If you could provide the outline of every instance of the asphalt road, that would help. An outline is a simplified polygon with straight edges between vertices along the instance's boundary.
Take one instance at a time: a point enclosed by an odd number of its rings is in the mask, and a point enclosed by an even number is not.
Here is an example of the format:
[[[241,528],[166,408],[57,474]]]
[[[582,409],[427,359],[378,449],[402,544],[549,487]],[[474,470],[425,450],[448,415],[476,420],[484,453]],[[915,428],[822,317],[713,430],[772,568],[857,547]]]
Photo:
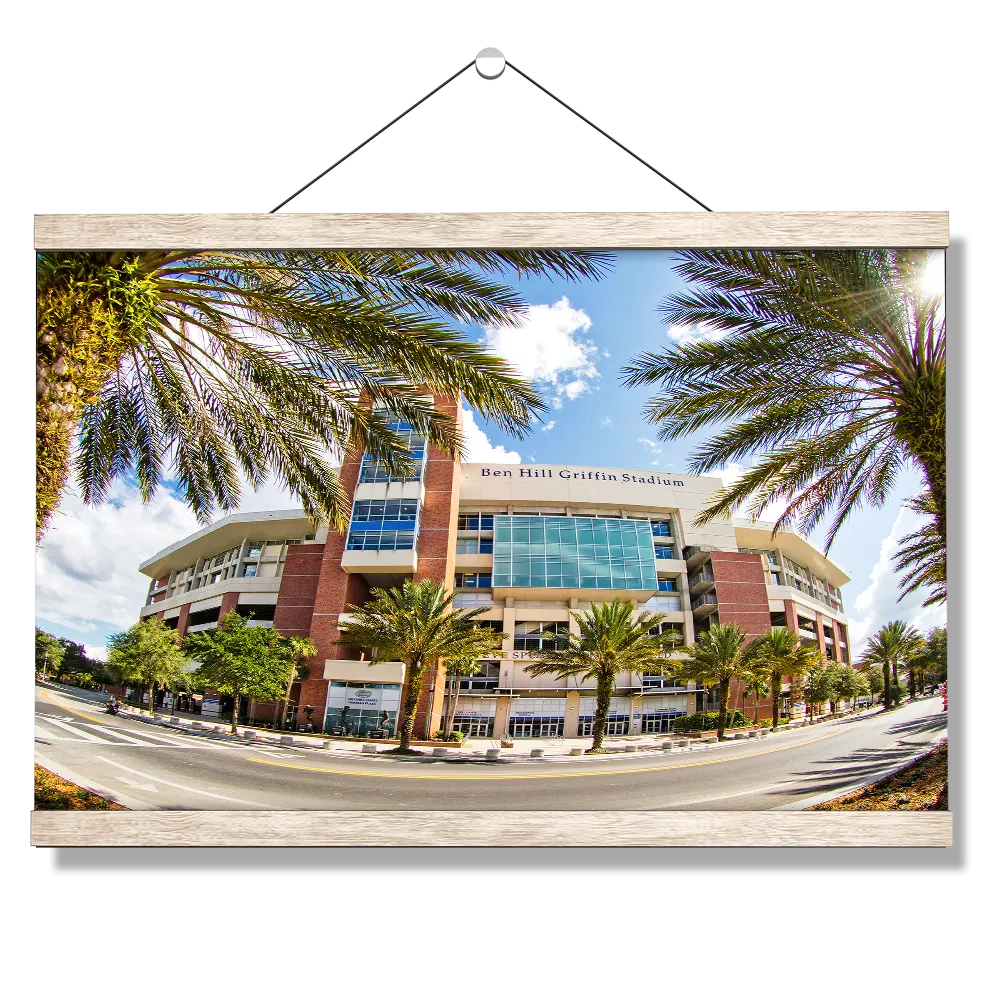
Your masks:
[[[764,740],[732,742],[697,751],[561,760],[502,761],[409,760],[229,742],[218,737],[188,735],[132,719],[104,714],[102,704],[77,695],[36,688],[36,760],[72,780],[110,790],[121,803],[136,809],[236,809],[553,810],[716,809],[739,810],[794,809],[862,782],[927,750],[947,729],[940,697],[919,701],[889,713],[852,718],[769,736]]]

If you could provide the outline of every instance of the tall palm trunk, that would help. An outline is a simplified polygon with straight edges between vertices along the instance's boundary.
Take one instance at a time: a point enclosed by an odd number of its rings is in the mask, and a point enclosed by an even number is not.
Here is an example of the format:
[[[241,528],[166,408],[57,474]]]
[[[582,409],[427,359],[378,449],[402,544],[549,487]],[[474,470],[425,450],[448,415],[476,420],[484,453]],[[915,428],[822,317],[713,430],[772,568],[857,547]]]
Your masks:
[[[730,677],[725,677],[720,684],[720,704],[719,721],[717,731],[717,736],[720,741],[724,738],[726,726],[728,719],[728,705],[730,690]]]
[[[890,701],[894,704],[896,703],[898,696],[899,683],[898,676],[898,661],[894,659],[892,663],[892,693]]]
[[[780,673],[772,673],[771,677],[772,693],[772,724],[771,731],[776,731],[779,724],[781,684],[782,676]]]
[[[445,739],[448,739],[454,730],[454,722],[457,710],[460,687],[460,675],[457,671],[451,679],[451,683],[449,687],[449,700],[444,729]]]
[[[890,664],[887,662],[882,665],[884,689],[883,687],[883,711],[888,711],[891,706],[891,696],[890,698],[891,683]]]
[[[297,670],[294,665],[288,679],[282,705],[282,712],[280,722],[280,729],[283,730],[286,728],[286,722],[288,711],[288,705],[290,701],[290,696],[292,687],[296,678]]]
[[[910,700],[916,699],[916,673],[913,668],[909,668],[908,684]]]
[[[458,696],[462,689],[462,675],[456,671],[452,686],[454,695],[448,708],[448,724],[445,730],[445,740],[455,731],[455,716],[458,711]]]
[[[614,677],[608,677],[601,675],[598,680],[592,747],[586,753],[603,753],[603,741],[605,736],[610,704],[614,688]]]
[[[420,662],[416,661],[407,664],[407,669],[403,710],[403,720],[400,732],[399,751],[405,751],[409,750],[412,738],[423,675]]]
[[[128,325],[113,313],[119,309],[126,315],[134,305],[127,287],[131,280],[120,271],[111,276],[95,273],[82,261],[73,272],[67,271],[38,294],[36,356],[36,537],[41,538],[58,504],[69,474],[72,442],[83,407],[95,400],[111,373],[116,370],[129,345],[123,340],[121,331]],[[107,291],[112,284],[116,286],[110,296]]]

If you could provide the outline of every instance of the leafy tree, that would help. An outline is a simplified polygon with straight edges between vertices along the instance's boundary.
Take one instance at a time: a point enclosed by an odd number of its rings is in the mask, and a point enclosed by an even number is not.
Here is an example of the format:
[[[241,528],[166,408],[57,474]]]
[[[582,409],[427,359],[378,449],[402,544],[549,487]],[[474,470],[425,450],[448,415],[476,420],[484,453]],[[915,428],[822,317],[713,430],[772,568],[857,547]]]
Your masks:
[[[671,661],[672,668],[676,669],[679,676],[704,683],[706,687],[718,685],[720,694],[720,708],[717,735],[721,740],[724,736],[728,715],[728,702],[731,682],[735,680],[745,680],[751,671],[752,655],[746,643],[747,633],[733,624],[717,624],[699,634],[695,643],[681,648],[679,652],[685,653],[689,659],[676,659]]]
[[[317,650],[311,638],[298,636],[287,636],[283,638],[287,648],[289,668],[282,704],[282,710],[280,728],[285,729],[292,686],[295,682],[307,679],[309,675],[309,668],[304,661],[317,656]]]
[[[108,668],[122,683],[132,683],[142,686],[148,693],[150,714],[154,711],[156,686],[167,688],[184,683],[187,658],[180,648],[176,630],[166,625],[157,616],[148,616],[124,631],[110,636],[108,642]]]
[[[749,656],[754,665],[759,664],[768,672],[770,689],[773,697],[772,731],[776,730],[780,723],[779,702],[784,677],[788,676],[793,680],[804,676],[815,667],[821,654],[814,646],[805,646],[800,643],[799,637],[782,626],[770,630],[752,641]]]
[[[280,699],[286,690],[287,680],[297,666],[294,649],[280,632],[270,627],[252,627],[247,618],[232,610],[221,616],[217,629],[187,635],[183,642],[184,653],[199,663],[198,671],[199,681],[220,693],[233,696],[234,702],[230,729],[234,735],[237,731],[240,698],[267,701]]]
[[[856,688],[853,700],[852,707],[856,709],[858,697],[866,697],[871,695],[872,689],[868,672],[856,671]]]
[[[947,679],[947,627],[936,627],[930,629],[921,648],[910,659],[908,663],[910,674],[910,690],[911,698],[915,695],[918,685],[921,691],[926,683],[939,683]]]
[[[852,512],[865,504],[880,508],[890,496],[900,471],[911,461],[922,474],[926,489],[909,504],[929,518],[928,526],[901,540],[896,569],[906,572],[904,592],[929,584],[928,605],[946,598],[945,364],[946,328],[942,297],[925,295],[920,288],[930,251],[839,249],[788,251],[715,249],[678,251],[675,272],[693,285],[669,296],[659,307],[665,323],[705,331],[709,336],[675,346],[667,353],[647,353],[632,359],[623,372],[626,386],[657,384],[661,390],[645,408],[663,440],[674,440],[724,421],[729,423],[696,448],[689,467],[699,475],[730,462],[753,461],[748,471],[714,497],[696,523],[707,523],[745,504],[756,517],[771,503],[784,505],[774,530],[796,525],[807,535],[825,520],[829,524],[827,550]]]
[[[454,324],[515,323],[528,303],[499,279],[504,274],[551,276],[572,280],[600,278],[613,258],[603,251],[519,250],[302,250],[46,252],[37,255],[36,477],[38,537],[43,534],[64,490],[72,462],[86,503],[102,502],[116,477],[135,475],[144,501],[165,481],[175,482],[200,520],[207,523],[216,507],[228,512],[240,503],[240,472],[254,489],[273,476],[299,498],[308,514],[345,528],[351,504],[329,455],[360,444],[399,475],[411,467],[406,446],[389,426],[392,419],[405,420],[435,444],[457,455],[461,444],[448,417],[421,400],[430,392],[463,399],[506,432],[521,436],[544,405],[542,398],[505,363],[456,329]]]
[[[451,605],[454,594],[447,591],[443,584],[430,580],[414,581],[406,580],[402,588],[374,589],[371,598],[364,605],[347,608],[353,620],[340,623],[341,641],[351,646],[372,650],[371,663],[399,660],[406,666],[403,688],[404,697],[399,745],[394,752],[409,753],[419,697],[425,673],[429,669],[436,670],[440,660],[476,659],[498,655],[501,638],[491,630],[476,627],[475,619],[482,609],[454,610]]]
[[[863,673],[874,701],[877,696],[884,693],[885,689],[883,674],[881,669],[876,665],[872,665],[864,668]]]
[[[838,711],[840,701],[854,701],[863,691],[867,683],[861,674],[848,664],[836,664],[830,666],[832,695],[831,704],[835,716]]]
[[[805,700],[809,709],[809,718],[813,718],[815,706],[825,703],[834,696],[834,679],[833,672],[827,664],[816,664],[806,676],[803,687]]]
[[[584,612],[570,612],[579,627],[579,635],[569,635],[563,648],[543,652],[525,668],[530,677],[554,676],[560,679],[572,677],[597,684],[592,746],[585,752],[596,754],[605,752],[602,746],[611,702],[617,679],[622,674],[641,673],[656,669],[660,672],[665,664],[664,653],[671,643],[671,636],[650,635],[666,618],[666,614],[644,611],[637,612],[631,603],[616,599],[610,602],[592,605]]]
[[[43,680],[51,673],[57,674],[65,653],[65,649],[61,642],[54,636],[36,627],[35,632],[35,674],[41,673]]]

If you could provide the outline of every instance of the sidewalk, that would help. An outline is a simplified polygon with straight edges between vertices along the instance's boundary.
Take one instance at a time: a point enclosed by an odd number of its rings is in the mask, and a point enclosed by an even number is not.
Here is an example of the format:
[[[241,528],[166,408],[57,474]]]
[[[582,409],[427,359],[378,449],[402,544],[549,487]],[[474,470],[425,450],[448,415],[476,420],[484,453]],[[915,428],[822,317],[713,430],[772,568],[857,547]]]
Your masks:
[[[147,712],[128,707],[121,712],[122,717],[183,732],[252,746],[287,747],[329,755],[369,756],[392,749],[391,743],[366,743],[362,740],[346,740],[310,734],[263,730],[248,726],[237,726],[237,736],[231,736],[229,723],[205,719],[199,716],[159,715],[151,719]],[[540,739],[517,739],[514,748],[501,749],[499,739],[474,738],[449,747],[415,747],[426,761],[442,759],[480,761],[487,759],[487,751],[495,751],[499,760],[566,760],[584,757],[589,760],[602,759],[602,755],[584,755],[592,744],[590,736]],[[627,737],[607,737],[603,744],[609,754],[637,757],[661,756],[667,753],[680,754],[703,751],[719,746],[715,737],[693,737],[682,734],[646,734]],[[804,727],[808,723],[799,723],[782,729],[776,734],[767,731],[728,738],[724,743],[741,742],[751,745]],[[365,751],[366,745],[376,749]],[[838,721],[849,717],[839,716]]]
[[[283,746],[328,755],[370,756],[391,749],[394,744],[337,739],[318,734],[264,730],[252,726],[238,725],[236,737],[230,734],[231,725],[226,721],[191,713],[157,713],[152,718],[147,710],[124,704],[119,711],[119,717],[207,738],[246,745],[279,748]],[[484,761],[488,751],[496,751],[497,759],[532,760],[602,759],[603,755],[584,755],[592,744],[592,737],[555,737],[542,739],[516,739],[514,748],[500,749],[500,739],[470,738],[463,743],[445,747],[415,747],[425,760],[453,760]],[[609,754],[642,757],[703,751],[719,745],[715,737],[695,737],[680,733],[605,737],[604,746]],[[741,742],[750,745],[810,726],[833,721],[857,720],[881,710],[877,707],[850,714],[827,715],[814,721],[800,720],[779,728],[778,732],[763,731],[728,737],[724,743]],[[67,695],[76,692],[56,685],[45,685]],[[103,709],[104,702],[85,696],[82,700],[93,701]],[[375,751],[365,750],[364,746],[374,747]]]

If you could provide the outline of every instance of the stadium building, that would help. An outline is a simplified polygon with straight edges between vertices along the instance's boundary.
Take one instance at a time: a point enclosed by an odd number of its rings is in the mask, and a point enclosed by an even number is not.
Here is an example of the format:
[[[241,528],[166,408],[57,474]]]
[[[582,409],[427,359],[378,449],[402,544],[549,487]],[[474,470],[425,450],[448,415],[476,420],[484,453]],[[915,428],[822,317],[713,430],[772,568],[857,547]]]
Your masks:
[[[438,579],[456,587],[455,606],[481,609],[481,620],[507,635],[501,655],[459,682],[456,727],[473,736],[545,737],[590,735],[597,693],[575,682],[529,677],[524,667],[541,651],[553,648],[577,627],[570,613],[616,596],[667,614],[667,623],[689,643],[712,622],[733,622],[753,637],[776,625],[787,627],[840,663],[852,662],[840,589],[850,578],[799,534],[736,520],[696,525],[696,516],[722,484],[719,479],[605,466],[474,464],[455,461],[400,424],[397,431],[408,439],[417,469],[408,481],[394,480],[368,456],[347,456],[340,476],[353,494],[353,516],[347,533],[312,526],[299,510],[232,515],[166,548],[139,567],[152,580],[142,615],[157,614],[184,634],[215,627],[222,612],[235,610],[287,634],[311,636],[320,654],[292,695],[299,724],[309,719],[328,732],[344,730],[357,735],[398,727],[404,666],[399,662],[370,663],[370,653],[339,644],[338,624],[348,605],[363,603],[372,588],[399,585],[406,577]],[[608,724],[609,735],[668,732],[679,715],[718,708],[720,693],[662,675],[620,676]],[[414,736],[431,736],[442,726],[447,684],[441,668],[426,674]],[[753,705],[735,683],[729,695],[729,708]],[[805,706],[790,704],[787,684],[778,711],[799,716]],[[270,721],[276,707],[255,705],[253,718]],[[202,712],[217,714],[220,702],[206,695]],[[761,718],[773,715],[770,697],[759,704]]]

